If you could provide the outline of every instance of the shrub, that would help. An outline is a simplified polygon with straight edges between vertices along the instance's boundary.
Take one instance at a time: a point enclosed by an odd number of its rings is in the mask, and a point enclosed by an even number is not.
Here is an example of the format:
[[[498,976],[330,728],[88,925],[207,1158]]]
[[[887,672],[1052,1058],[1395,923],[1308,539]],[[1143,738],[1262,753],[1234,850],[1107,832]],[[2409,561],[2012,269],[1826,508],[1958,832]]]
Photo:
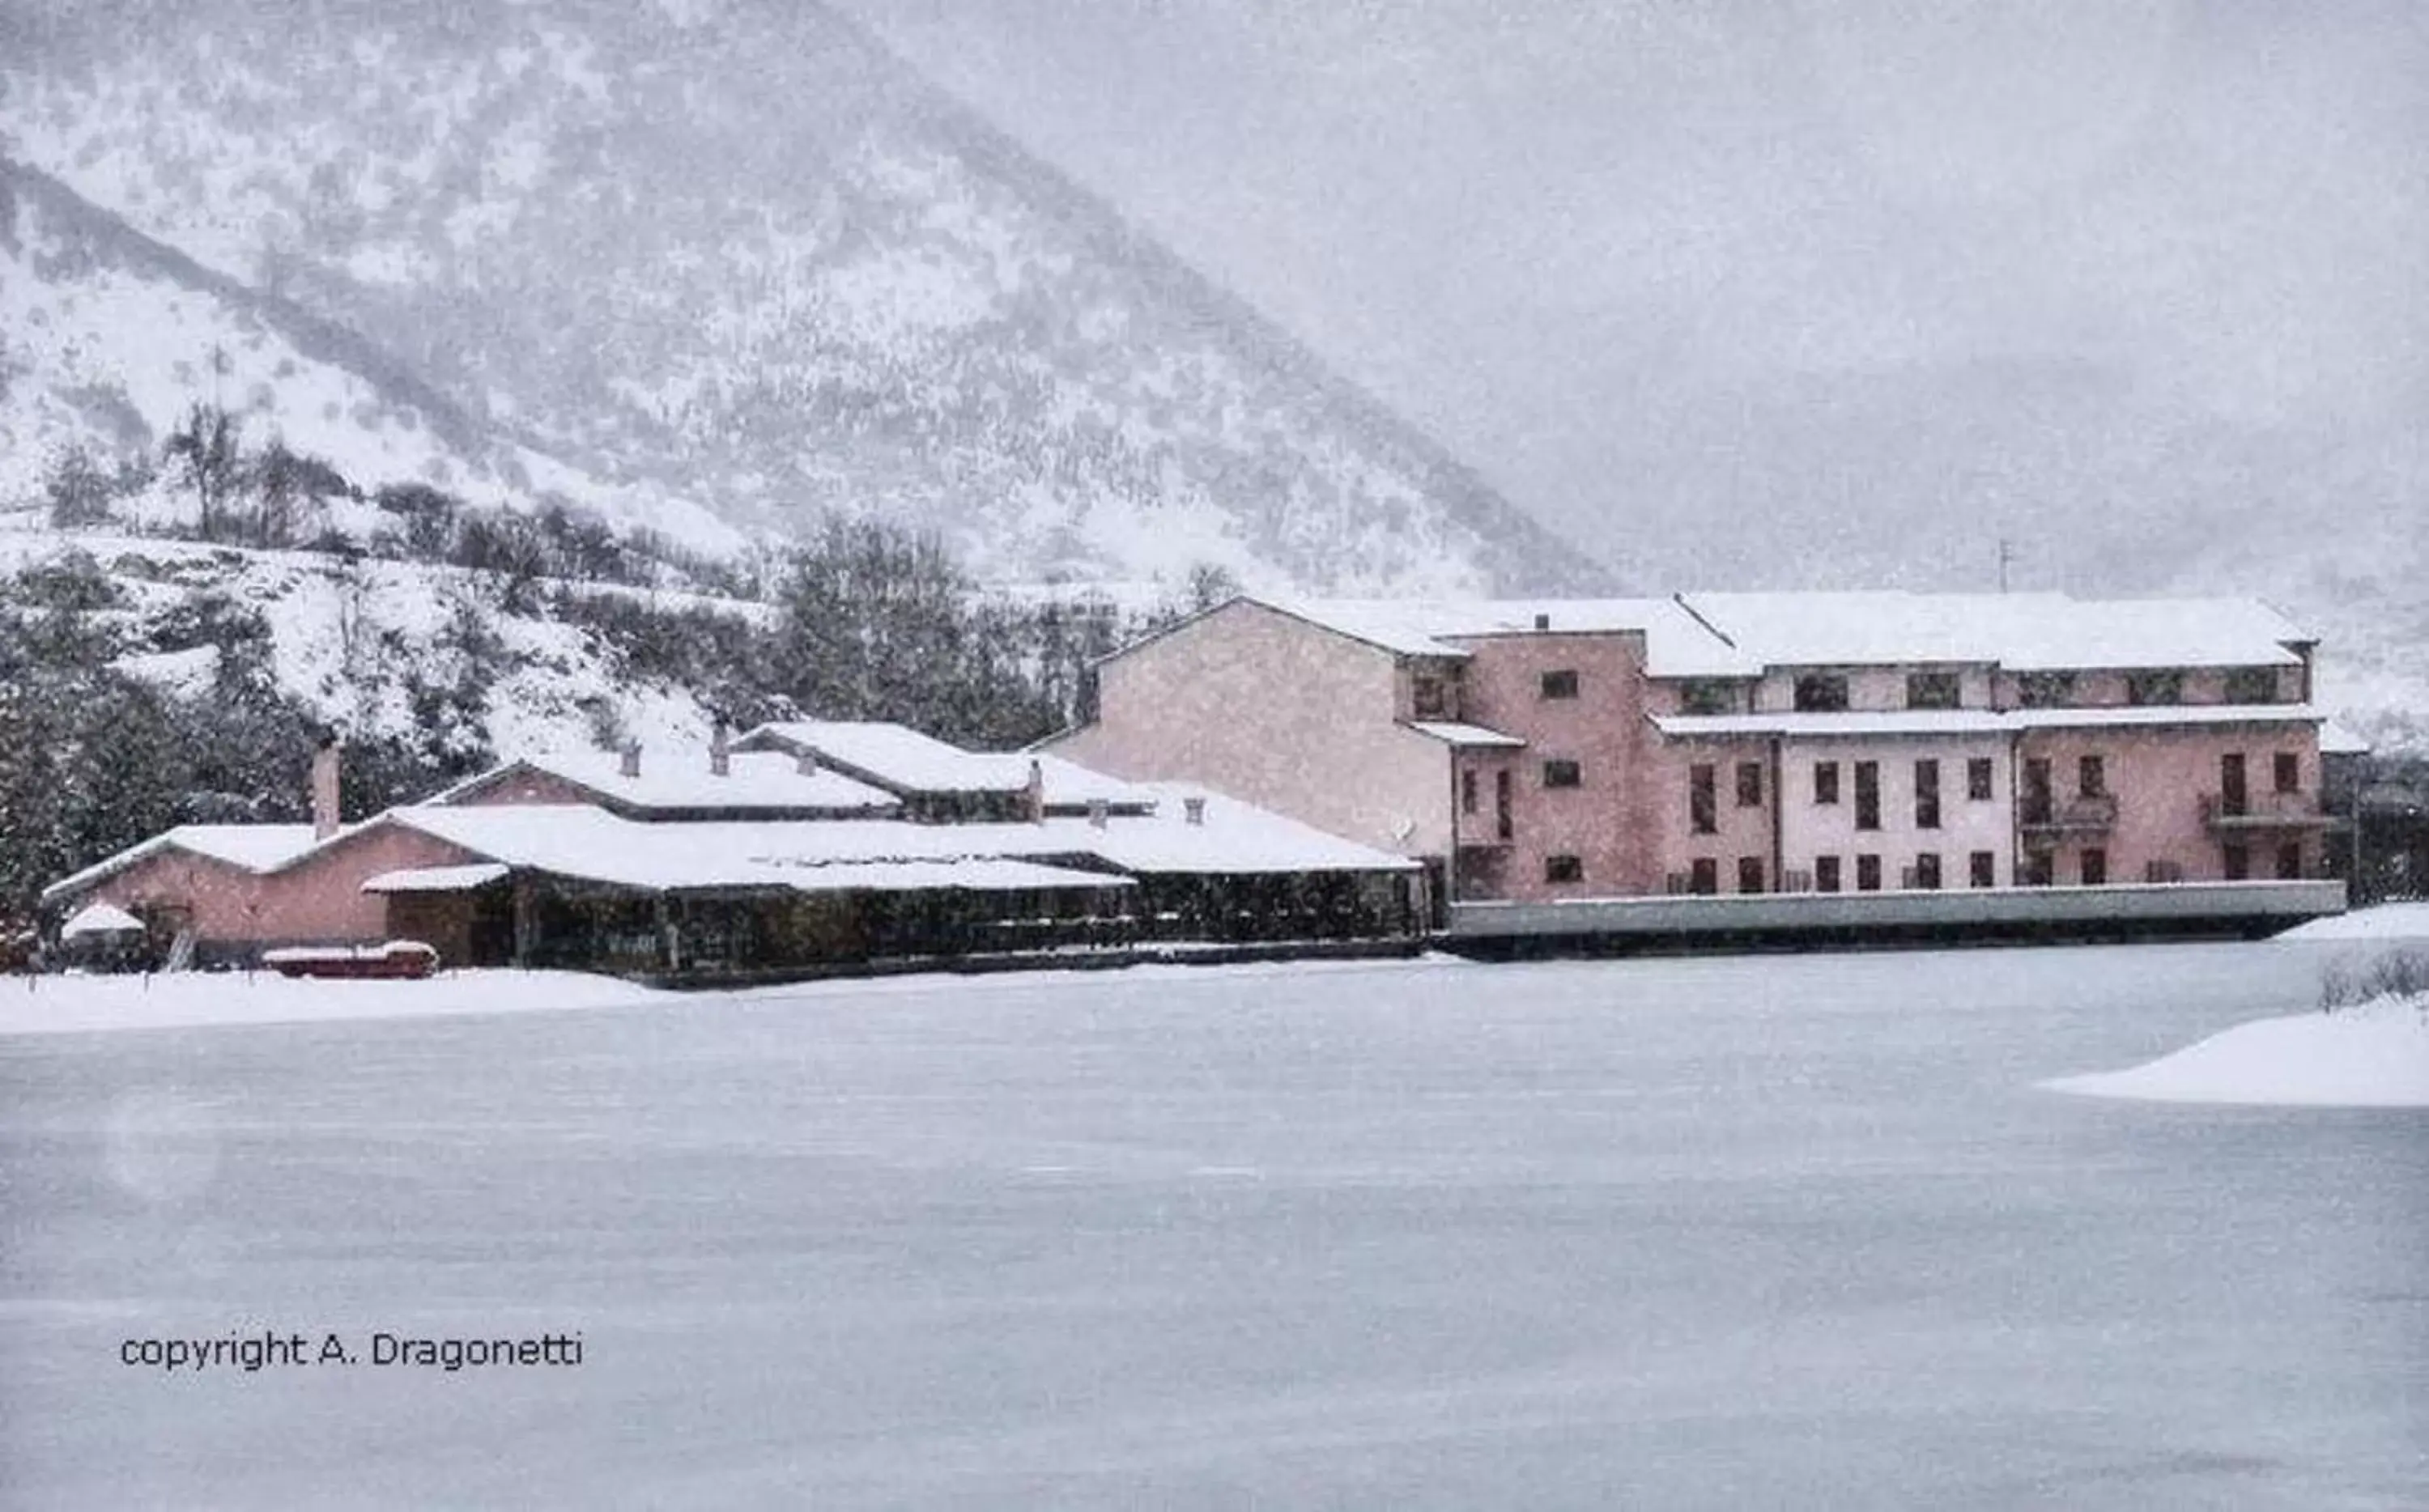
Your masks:
[[[2321,1008],[2324,1013],[2387,997],[2429,996],[2429,949],[2401,948],[2387,951],[2364,961],[2344,960],[2331,962],[2322,969]]]

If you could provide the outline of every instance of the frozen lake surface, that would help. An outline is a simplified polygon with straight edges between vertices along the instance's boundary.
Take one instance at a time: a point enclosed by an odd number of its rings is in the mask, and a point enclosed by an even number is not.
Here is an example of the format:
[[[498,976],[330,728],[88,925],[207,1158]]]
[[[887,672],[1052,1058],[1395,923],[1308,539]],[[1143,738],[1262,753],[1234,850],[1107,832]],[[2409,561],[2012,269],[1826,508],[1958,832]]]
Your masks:
[[[2294,945],[2233,945],[1472,966],[1435,963],[884,983],[539,1014],[50,1035],[0,1042],[0,1502],[11,1506],[1649,1507],[2419,1507],[2429,1502],[2429,1120],[2423,1114],[2110,1103],[2035,1090],[2042,1078],[2135,1065],[2240,1021],[2311,1006],[2318,958]],[[176,1374],[120,1363],[125,1341],[261,1330],[481,1338],[580,1331],[583,1365],[473,1372],[339,1366]]]

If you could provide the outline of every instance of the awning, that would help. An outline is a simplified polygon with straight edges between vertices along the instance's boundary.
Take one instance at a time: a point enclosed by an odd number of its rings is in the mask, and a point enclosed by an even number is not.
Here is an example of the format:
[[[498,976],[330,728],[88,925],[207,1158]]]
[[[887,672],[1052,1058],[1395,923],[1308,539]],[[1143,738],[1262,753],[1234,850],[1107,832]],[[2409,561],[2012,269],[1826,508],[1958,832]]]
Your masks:
[[[447,893],[471,891],[507,879],[510,869],[503,863],[487,863],[458,865],[396,870],[372,876],[361,884],[362,892],[377,894],[419,893]]]
[[[65,923],[60,930],[62,938],[145,933],[145,925],[131,914],[106,902],[96,902],[81,910]]]

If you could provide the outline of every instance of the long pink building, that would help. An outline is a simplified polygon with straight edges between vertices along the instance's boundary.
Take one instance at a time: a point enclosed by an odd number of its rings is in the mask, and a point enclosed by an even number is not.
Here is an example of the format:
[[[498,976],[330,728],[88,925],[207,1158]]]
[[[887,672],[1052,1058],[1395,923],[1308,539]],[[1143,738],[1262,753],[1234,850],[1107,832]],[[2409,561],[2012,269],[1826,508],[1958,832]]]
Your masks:
[[[1047,743],[1054,752],[1129,780],[1191,780],[1353,840],[1426,861],[1437,903],[1524,903],[1644,896],[1920,893],[2308,880],[2323,874],[2318,710],[2310,703],[2314,640],[2268,606],[2243,600],[2080,600],[2057,594],[1929,595],[1885,593],[1697,594],[1614,600],[1412,602],[1239,598],[1118,651],[1099,666],[1099,717]]]

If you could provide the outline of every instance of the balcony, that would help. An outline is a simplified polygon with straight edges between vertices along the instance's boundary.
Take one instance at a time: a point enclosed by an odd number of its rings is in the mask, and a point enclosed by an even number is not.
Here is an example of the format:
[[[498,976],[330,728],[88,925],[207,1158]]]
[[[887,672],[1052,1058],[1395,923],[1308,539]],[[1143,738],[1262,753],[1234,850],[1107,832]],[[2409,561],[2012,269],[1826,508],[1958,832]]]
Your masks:
[[[2046,799],[2025,798],[2020,812],[2020,828],[2027,834],[2048,837],[2067,835],[2106,833],[2115,826],[2119,802],[2114,795],[2082,796],[2061,803]]]
[[[2205,794],[2199,798],[2203,824],[2214,833],[2242,833],[2255,831],[2324,829],[2335,823],[2335,816],[2324,814],[2316,795],[2298,792],[2250,794],[2239,802],[2230,805],[2221,794]]]

